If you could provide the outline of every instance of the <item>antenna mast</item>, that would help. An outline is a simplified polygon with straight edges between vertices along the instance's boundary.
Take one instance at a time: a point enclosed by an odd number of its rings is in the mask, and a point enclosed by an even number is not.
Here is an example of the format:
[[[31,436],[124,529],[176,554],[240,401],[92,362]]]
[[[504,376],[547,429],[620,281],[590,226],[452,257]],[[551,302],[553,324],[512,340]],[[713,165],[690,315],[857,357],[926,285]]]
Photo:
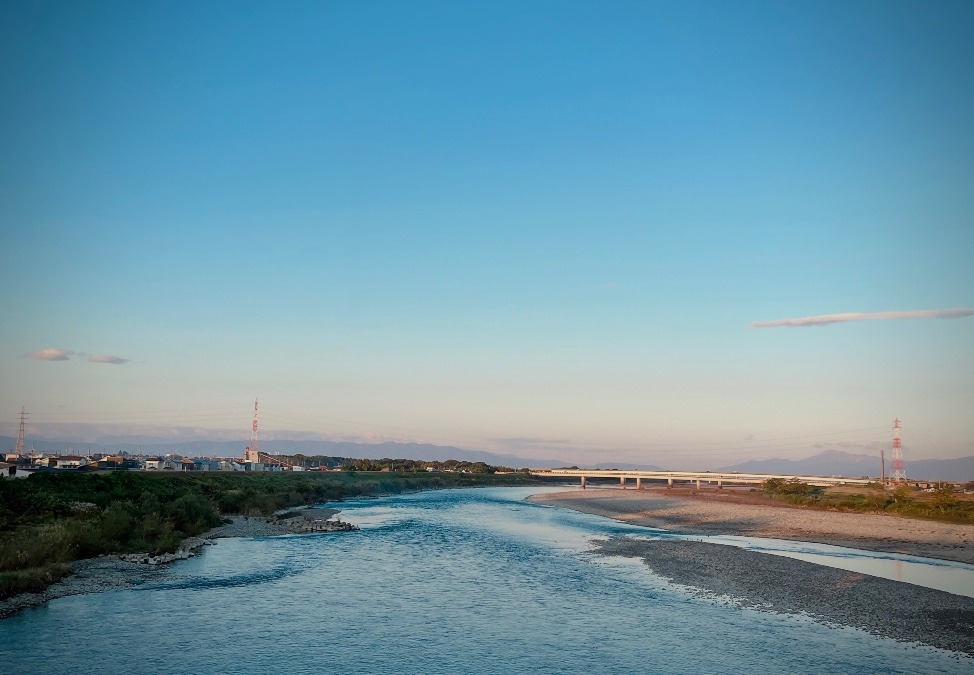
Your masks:
[[[259,450],[258,419],[258,399],[255,399],[254,408],[254,416],[252,424],[252,431],[250,443],[246,450],[244,460],[246,462],[259,463]]]
[[[892,462],[892,467],[893,473],[892,480],[895,482],[906,482],[905,464],[902,450],[900,434],[901,424],[898,418],[895,418],[893,426],[893,438],[892,445],[893,449]]]
[[[28,414],[25,411],[25,407],[23,407],[20,415],[18,435],[14,452],[19,456],[23,454],[25,434],[25,421]]]

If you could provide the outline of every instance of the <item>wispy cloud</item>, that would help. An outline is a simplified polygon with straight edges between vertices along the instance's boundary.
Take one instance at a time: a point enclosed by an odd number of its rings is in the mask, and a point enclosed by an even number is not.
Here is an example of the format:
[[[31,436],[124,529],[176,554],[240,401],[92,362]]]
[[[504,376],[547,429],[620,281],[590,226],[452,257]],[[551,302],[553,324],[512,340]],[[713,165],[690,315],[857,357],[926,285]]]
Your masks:
[[[790,327],[801,326],[817,326],[854,321],[893,319],[947,318],[960,318],[974,316],[974,309],[966,308],[959,309],[894,311],[869,313],[845,313],[758,322],[751,323],[751,328],[769,328],[786,326]]]
[[[113,355],[90,355],[87,360],[93,363],[104,363],[118,365],[129,363],[131,359],[128,359]]]
[[[117,365],[122,365],[130,362],[131,360],[120,356],[112,355],[89,354],[61,348],[46,348],[25,354],[26,357],[34,360],[45,361],[65,361],[73,359],[85,359],[87,356],[87,361],[93,363],[103,363]]]
[[[46,348],[25,354],[25,356],[33,360],[46,361],[65,361],[70,359],[76,353],[70,350],[58,348]]]

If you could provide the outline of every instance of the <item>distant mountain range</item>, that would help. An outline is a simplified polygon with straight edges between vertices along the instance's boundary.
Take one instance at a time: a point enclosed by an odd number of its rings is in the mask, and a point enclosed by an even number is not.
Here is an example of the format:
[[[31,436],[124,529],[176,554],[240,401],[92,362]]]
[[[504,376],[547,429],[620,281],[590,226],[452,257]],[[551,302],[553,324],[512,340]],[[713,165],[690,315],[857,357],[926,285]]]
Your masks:
[[[663,470],[659,467],[654,465],[625,463],[609,462],[602,462],[595,465],[591,468],[606,470],[622,470],[645,471],[658,471]],[[585,468],[589,468],[589,465],[585,464]]]
[[[878,478],[882,475],[881,458],[877,456],[850,453],[834,450],[828,450],[801,460],[778,459],[754,460],[728,466],[720,467],[718,471],[737,471],[743,473],[771,473],[817,475],[827,476],[836,475],[850,477],[866,476]],[[907,477],[926,480],[962,482],[974,481],[974,456],[945,460],[917,460],[906,462]],[[889,457],[886,457],[886,471],[888,477],[892,474]]]
[[[273,440],[261,445],[269,454],[345,457],[359,459],[405,459],[439,461],[451,459],[474,462],[484,462],[493,466],[548,468],[565,467],[575,463],[562,460],[540,459],[439,445],[395,442],[373,443],[315,440]],[[744,473],[772,473],[879,478],[881,474],[880,456],[855,454],[837,450],[827,450],[801,460],[779,459],[754,460],[717,468],[717,471],[736,471]],[[158,454],[175,453],[186,456],[242,456],[247,440],[231,441],[155,442],[140,443],[134,438],[112,438],[110,443],[67,443],[63,441],[31,440],[29,446],[40,452],[57,453],[94,454],[126,451],[131,454]],[[961,482],[974,481],[974,456],[956,459],[908,461],[906,466],[908,478]],[[655,465],[603,461],[593,466],[598,469],[659,470]],[[7,451],[15,446],[15,438],[0,435],[0,447]],[[887,457],[887,475],[893,474]]]

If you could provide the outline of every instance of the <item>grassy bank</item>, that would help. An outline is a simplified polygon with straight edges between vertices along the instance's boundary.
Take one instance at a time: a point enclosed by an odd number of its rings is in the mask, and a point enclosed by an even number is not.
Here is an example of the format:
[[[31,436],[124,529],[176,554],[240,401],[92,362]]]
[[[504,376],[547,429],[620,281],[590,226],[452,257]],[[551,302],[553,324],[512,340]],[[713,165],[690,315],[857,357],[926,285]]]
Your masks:
[[[281,508],[335,501],[354,497],[432,489],[492,485],[531,485],[531,477],[520,475],[441,473],[242,473],[236,472],[156,473],[119,471],[103,474],[86,474],[67,472],[37,474],[25,480],[0,480],[0,599],[24,592],[37,592],[70,572],[67,562],[109,553],[146,552],[155,554],[174,551],[183,539],[203,533],[222,522],[222,515],[268,515]]]
[[[945,485],[928,492],[906,485],[888,491],[878,484],[873,487],[861,488],[829,488],[815,487],[799,481],[787,481],[780,479],[770,479],[763,484],[761,491],[767,498],[792,504],[826,510],[869,513],[889,513],[914,518],[919,518],[959,524],[974,524],[974,501],[954,491],[952,487]]]

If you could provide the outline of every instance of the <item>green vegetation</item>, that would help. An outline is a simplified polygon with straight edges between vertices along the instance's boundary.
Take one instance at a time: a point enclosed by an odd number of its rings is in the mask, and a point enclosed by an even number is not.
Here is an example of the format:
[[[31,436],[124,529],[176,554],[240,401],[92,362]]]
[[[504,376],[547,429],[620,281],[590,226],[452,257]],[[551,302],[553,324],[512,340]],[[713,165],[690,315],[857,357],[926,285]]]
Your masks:
[[[429,489],[493,485],[531,485],[532,478],[521,475],[495,475],[491,473],[363,473],[352,471],[329,473],[307,472],[258,473],[227,472],[157,473],[120,471],[103,474],[65,472],[36,474],[25,480],[0,480],[0,599],[22,592],[40,590],[69,573],[68,562],[108,553],[147,552],[154,554],[175,551],[182,539],[202,533],[221,523],[224,514],[269,515],[279,509],[371,495],[390,494]]]
[[[426,472],[430,470],[448,472],[458,472],[482,474],[492,473],[499,471],[509,473],[514,470],[506,467],[494,467],[482,462],[472,462],[457,460],[435,461],[425,461],[402,459],[342,459],[342,469],[346,471],[384,471],[407,472]]]
[[[864,486],[860,492],[832,492],[820,487],[815,487],[797,480],[769,479],[762,484],[762,491],[771,499],[814,508],[843,511],[890,513],[911,517],[958,523],[974,523],[974,501],[960,500],[950,484],[942,484],[927,493],[908,485],[899,486],[892,490],[886,490],[879,484]]]
[[[787,496],[791,498],[789,501],[795,501],[799,503],[803,503],[800,499],[804,497],[818,497],[822,492],[822,488],[817,488],[801,481],[797,479],[787,480],[776,478],[767,479],[762,485],[762,489],[767,493],[776,496]]]

